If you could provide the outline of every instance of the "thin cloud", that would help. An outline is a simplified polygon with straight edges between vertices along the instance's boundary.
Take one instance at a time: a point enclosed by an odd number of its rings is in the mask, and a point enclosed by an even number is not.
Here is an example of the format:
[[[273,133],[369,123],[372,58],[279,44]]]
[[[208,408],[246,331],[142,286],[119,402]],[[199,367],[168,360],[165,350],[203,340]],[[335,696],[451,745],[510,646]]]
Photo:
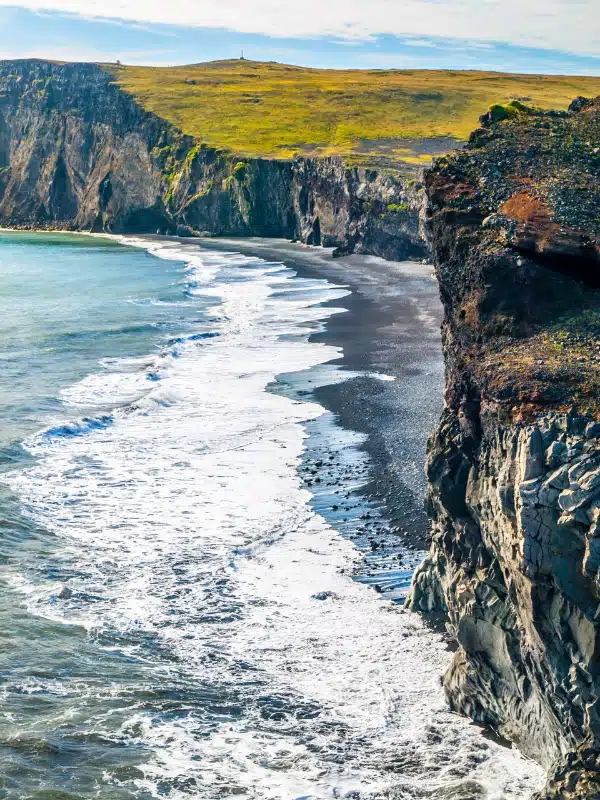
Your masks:
[[[111,18],[89,17],[82,15],[76,15],[76,19],[80,18],[98,22],[100,21],[105,24],[113,25],[130,30],[134,30],[168,38],[177,38],[177,33],[173,30],[163,25],[154,25],[130,20]],[[36,7],[31,10],[37,15],[42,18],[54,19],[56,14],[55,10],[41,9]],[[68,13],[68,17],[72,19],[74,15]],[[13,5],[10,10],[15,10]],[[2,4],[2,0],[0,0],[0,7]],[[0,25],[3,23],[0,18]]]
[[[600,51],[600,16],[596,0],[368,0],[305,0],[301,4],[294,0],[202,0],[193,4],[186,0],[85,0],[16,0],[20,7],[36,10],[56,11],[94,18],[125,20],[139,23],[227,29],[244,33],[293,38],[332,37],[353,41],[367,41],[378,35],[452,38],[486,42],[509,42],[515,45],[549,49],[572,53],[597,55]],[[15,6],[15,0],[0,0],[0,6]]]
[[[437,41],[429,39],[418,39],[408,38],[403,40],[403,44],[406,46],[421,48],[435,48],[439,47],[439,43]]]

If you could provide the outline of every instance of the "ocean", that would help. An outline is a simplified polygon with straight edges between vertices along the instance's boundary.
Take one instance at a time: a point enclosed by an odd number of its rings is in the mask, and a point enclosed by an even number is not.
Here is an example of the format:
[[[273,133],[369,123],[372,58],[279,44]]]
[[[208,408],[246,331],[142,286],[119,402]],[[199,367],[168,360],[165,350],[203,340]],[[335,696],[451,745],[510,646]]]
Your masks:
[[[317,502],[314,481],[303,476],[312,441],[318,434],[322,451],[342,452],[354,467],[347,518],[364,516],[356,477],[368,467],[363,435],[330,424],[309,383],[350,381],[357,373],[343,368],[343,350],[318,339],[350,289],[322,278],[299,275],[291,262],[205,244],[5,231],[0,236],[0,563],[0,798],[43,800],[176,798],[278,800],[446,798],[456,800],[525,798],[541,784],[542,770],[446,709],[439,678],[450,657],[445,640],[363,575],[364,554],[341,523],[339,509]]]

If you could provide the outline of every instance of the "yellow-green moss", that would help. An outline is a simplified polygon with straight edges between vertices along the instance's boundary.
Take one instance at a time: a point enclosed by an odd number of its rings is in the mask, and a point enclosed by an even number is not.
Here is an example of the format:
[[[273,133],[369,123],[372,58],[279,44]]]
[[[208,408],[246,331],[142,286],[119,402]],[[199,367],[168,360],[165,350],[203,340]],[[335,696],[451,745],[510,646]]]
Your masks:
[[[238,161],[234,167],[232,175],[236,180],[240,181],[240,182],[244,180],[246,173],[247,163],[243,161]]]
[[[397,204],[391,203],[387,205],[387,211],[394,213],[398,213],[407,212],[409,209],[409,204],[405,203]]]

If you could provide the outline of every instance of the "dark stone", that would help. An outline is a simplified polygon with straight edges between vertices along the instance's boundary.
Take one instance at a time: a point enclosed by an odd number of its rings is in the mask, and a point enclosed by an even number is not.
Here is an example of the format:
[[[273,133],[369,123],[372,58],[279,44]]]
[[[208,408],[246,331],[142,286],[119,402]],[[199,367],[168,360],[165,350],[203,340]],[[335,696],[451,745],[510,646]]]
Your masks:
[[[537,800],[600,798],[600,611],[600,365],[596,357],[600,316],[600,155],[600,100],[576,99],[568,115],[529,109],[488,114],[465,149],[438,161],[425,177],[432,252],[445,312],[443,342],[446,365],[446,407],[438,430],[429,443],[427,509],[433,524],[431,552],[415,576],[409,607],[423,612],[447,612],[447,626],[458,646],[443,682],[450,707],[495,730],[549,769],[548,787]]]
[[[338,596],[336,594],[330,591],[323,591],[312,596],[312,599],[323,601],[330,599],[334,599]]]

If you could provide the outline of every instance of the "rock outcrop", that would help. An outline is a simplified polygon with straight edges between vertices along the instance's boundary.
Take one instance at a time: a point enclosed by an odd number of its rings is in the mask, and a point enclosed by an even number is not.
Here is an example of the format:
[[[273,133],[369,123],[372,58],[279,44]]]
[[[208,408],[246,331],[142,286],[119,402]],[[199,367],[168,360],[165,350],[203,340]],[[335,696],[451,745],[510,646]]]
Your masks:
[[[539,798],[600,798],[600,264],[600,103],[579,99],[568,113],[545,113],[514,104],[486,116],[465,150],[437,161],[426,177],[433,253],[445,312],[443,335],[446,364],[446,405],[440,427],[429,443],[427,505],[434,525],[431,553],[416,575],[409,607],[425,612],[443,612],[459,646],[443,682],[451,707],[496,730],[550,770],[548,788]]]
[[[360,250],[394,259],[425,254],[420,218],[425,193],[418,180],[346,166],[341,160],[300,158],[292,162],[261,159],[241,160],[233,154],[210,147],[183,134],[166,121],[143,109],[113,81],[109,70],[95,64],[62,64],[30,60],[0,62],[0,225],[9,226],[119,232],[160,232],[236,236],[267,236],[295,238],[307,243],[339,247],[339,254]]]

